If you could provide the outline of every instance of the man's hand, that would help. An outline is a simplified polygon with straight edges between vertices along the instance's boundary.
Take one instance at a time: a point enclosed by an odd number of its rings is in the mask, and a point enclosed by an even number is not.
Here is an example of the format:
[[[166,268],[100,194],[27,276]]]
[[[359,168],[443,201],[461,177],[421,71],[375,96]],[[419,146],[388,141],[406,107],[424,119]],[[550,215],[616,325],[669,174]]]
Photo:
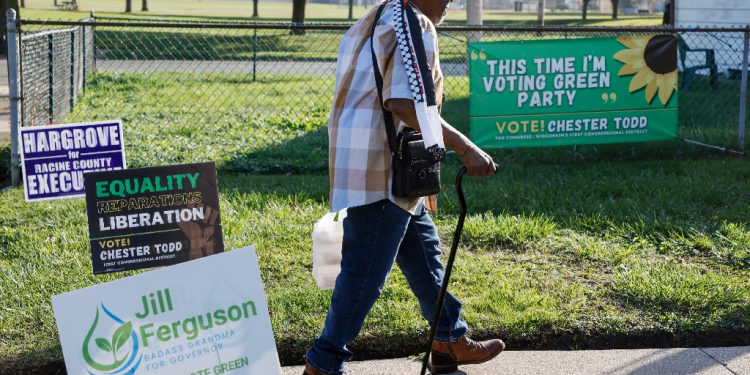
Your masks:
[[[463,153],[459,154],[462,163],[466,166],[467,170],[466,174],[473,177],[488,177],[496,172],[496,167],[494,162],[491,157],[472,143],[470,146],[465,149]]]
[[[456,151],[467,170],[466,174],[473,177],[487,177],[495,173],[497,169],[496,165],[490,156],[478,147],[465,136],[454,128],[444,120],[442,120],[443,136],[446,146]]]
[[[443,137],[446,146],[456,151],[467,168],[467,175],[474,177],[486,177],[491,175],[496,172],[495,164],[491,157],[479,148],[465,136],[459,132],[444,120],[441,119],[442,123]],[[413,102],[407,99],[390,99],[385,102],[386,107],[393,112],[397,119],[402,121],[416,131],[420,131],[416,113]]]

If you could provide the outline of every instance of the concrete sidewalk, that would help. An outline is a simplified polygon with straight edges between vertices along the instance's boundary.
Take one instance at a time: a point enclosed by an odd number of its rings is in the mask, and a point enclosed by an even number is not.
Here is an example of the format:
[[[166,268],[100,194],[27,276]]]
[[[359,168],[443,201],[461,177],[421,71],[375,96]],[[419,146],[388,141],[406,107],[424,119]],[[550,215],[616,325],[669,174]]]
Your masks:
[[[688,348],[666,349],[614,350],[557,351],[506,351],[486,364],[462,366],[453,375],[547,374],[698,374],[736,375],[741,374],[750,375],[750,347],[729,347],[727,348]],[[350,362],[346,364],[347,375],[418,375],[421,369],[421,363],[407,358],[402,359]],[[283,368],[283,375],[301,375],[305,366],[290,366]]]

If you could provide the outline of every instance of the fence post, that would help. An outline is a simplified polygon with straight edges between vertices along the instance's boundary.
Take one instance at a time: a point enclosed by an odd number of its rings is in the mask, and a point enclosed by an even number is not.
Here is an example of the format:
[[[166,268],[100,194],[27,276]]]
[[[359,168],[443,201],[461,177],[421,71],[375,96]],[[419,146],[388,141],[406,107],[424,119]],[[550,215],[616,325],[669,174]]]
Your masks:
[[[81,83],[83,94],[87,93],[86,92],[86,76],[87,72],[86,59],[86,26],[81,27],[82,34],[81,41],[81,57],[82,69]]]
[[[49,112],[49,123],[52,123],[54,120],[54,47],[53,40],[54,34],[50,34],[48,37],[48,46],[49,50],[48,57],[49,64],[48,68],[49,72],[49,88],[48,92]]]
[[[70,88],[70,109],[68,113],[72,112],[75,105],[75,101],[76,89],[77,84],[75,81],[75,51],[76,53],[75,44],[75,27],[71,32],[71,39],[70,37],[71,46],[70,63],[71,61],[70,70],[70,81],[71,79]]]
[[[91,67],[94,72],[96,71],[96,57],[97,59],[96,40],[95,28],[92,24],[91,29],[92,36],[91,34],[92,47],[91,45],[92,51],[92,62]],[[91,10],[90,14],[91,22],[95,24],[95,11]]]
[[[254,28],[253,45],[253,82],[257,81],[256,80],[256,73],[257,43],[257,28]]]
[[[10,106],[11,149],[11,182],[13,187],[19,186],[21,178],[20,167],[19,142],[20,135],[19,126],[19,86],[18,63],[18,52],[19,46],[16,25],[16,13],[14,9],[8,9],[6,13],[7,27],[7,39],[8,53],[7,57],[9,86]]]
[[[740,108],[739,129],[739,150],[744,152],[746,112],[747,97],[748,63],[748,55],[750,48],[750,28],[746,28],[744,35],[744,39],[743,58],[741,80]]]

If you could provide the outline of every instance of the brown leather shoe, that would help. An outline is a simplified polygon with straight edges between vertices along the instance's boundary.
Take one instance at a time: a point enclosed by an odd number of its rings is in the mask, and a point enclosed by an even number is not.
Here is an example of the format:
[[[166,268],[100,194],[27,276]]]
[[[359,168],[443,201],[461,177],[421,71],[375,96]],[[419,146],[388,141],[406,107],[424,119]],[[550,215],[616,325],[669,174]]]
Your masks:
[[[306,364],[305,371],[304,369],[303,375],[326,375],[323,373],[318,371],[313,368],[308,364]]]
[[[304,369],[303,375],[326,375],[318,371],[313,368],[308,364],[306,364],[305,371]],[[344,375],[346,375],[346,372],[344,372]]]
[[[496,339],[479,342],[474,341],[464,335],[456,342],[448,343],[434,342],[432,347],[430,369],[432,374],[445,374],[458,370],[458,365],[471,364],[479,364],[491,360],[503,351],[505,347],[503,341]]]

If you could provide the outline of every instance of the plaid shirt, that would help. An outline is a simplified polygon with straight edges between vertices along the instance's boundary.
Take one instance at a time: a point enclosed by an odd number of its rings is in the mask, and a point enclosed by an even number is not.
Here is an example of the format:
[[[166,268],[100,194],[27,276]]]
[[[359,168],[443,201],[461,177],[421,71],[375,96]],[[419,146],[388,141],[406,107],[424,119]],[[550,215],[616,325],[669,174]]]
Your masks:
[[[420,213],[424,198],[404,199],[394,197],[391,193],[391,152],[388,145],[385,124],[374,78],[370,42],[370,37],[377,8],[373,8],[348,31],[340,44],[336,72],[336,84],[331,114],[328,125],[329,137],[330,207],[332,211],[371,203],[388,198],[400,207],[412,214]],[[397,40],[393,18],[393,2],[387,4],[375,29],[374,49],[383,78],[383,101],[394,98],[411,100],[411,91],[402,56],[396,50]],[[438,100],[442,97],[442,73],[439,67],[437,36],[433,23],[417,9],[414,9],[420,21],[428,63],[430,67]],[[394,123],[399,131],[406,125],[394,117]],[[428,202],[428,209],[434,209],[434,198]]]

